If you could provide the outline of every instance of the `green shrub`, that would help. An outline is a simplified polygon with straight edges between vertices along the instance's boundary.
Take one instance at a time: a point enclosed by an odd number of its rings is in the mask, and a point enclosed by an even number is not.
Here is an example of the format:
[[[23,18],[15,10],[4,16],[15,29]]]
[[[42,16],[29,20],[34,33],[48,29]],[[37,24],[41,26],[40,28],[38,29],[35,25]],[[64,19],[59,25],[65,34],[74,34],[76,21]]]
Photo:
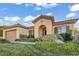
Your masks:
[[[28,36],[26,35],[20,34],[20,38],[23,39],[28,38]]]
[[[3,36],[3,31],[4,30],[0,29],[0,36]]]
[[[41,49],[43,49],[49,52],[56,53],[75,53],[79,52],[79,45],[76,44],[71,42],[66,43],[62,44],[57,44],[53,42],[49,41],[51,42],[47,41],[41,41],[43,42],[40,41],[38,42],[36,42],[36,46],[40,48]]]
[[[29,34],[31,35],[26,35],[20,34],[20,38],[23,39],[30,38],[34,38],[34,35]]]
[[[42,41],[46,40],[44,41],[54,41],[58,39],[57,35],[55,34],[48,34],[50,35],[46,35],[42,37],[37,38],[38,40]]]
[[[61,35],[57,36],[56,34],[49,34],[51,35],[47,35],[42,37],[37,38],[38,41],[49,41],[54,42],[59,44],[63,44],[64,42],[63,43],[63,38],[59,36]]]
[[[28,34],[28,38],[34,38],[34,35],[30,34],[29,36]]]
[[[72,41],[72,38],[71,33],[64,33],[60,34],[63,38],[65,42],[68,41]]]
[[[46,51],[54,53],[55,52],[60,52],[56,50],[59,50],[57,48],[57,44],[51,41],[41,41],[43,42],[39,41],[39,43],[37,40],[36,45],[37,47]]]
[[[5,39],[0,39],[0,43],[8,43],[10,42]]]
[[[32,38],[28,36],[27,38],[22,38],[25,36],[22,35],[21,39],[17,39],[14,41],[28,41],[32,42],[39,41],[52,41],[52,42],[58,39],[62,40],[63,42],[63,40],[62,36],[61,38],[59,34],[59,36],[55,34],[49,34],[51,35],[47,35],[42,37],[36,38]]]

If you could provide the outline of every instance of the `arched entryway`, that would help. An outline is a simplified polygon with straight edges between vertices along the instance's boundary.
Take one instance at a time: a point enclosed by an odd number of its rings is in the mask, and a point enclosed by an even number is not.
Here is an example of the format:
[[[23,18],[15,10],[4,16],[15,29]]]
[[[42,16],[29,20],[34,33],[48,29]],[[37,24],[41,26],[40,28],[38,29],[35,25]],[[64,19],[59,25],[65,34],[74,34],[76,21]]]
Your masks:
[[[39,28],[39,34],[40,38],[41,36],[45,36],[47,33],[46,26],[45,25],[41,25]]]

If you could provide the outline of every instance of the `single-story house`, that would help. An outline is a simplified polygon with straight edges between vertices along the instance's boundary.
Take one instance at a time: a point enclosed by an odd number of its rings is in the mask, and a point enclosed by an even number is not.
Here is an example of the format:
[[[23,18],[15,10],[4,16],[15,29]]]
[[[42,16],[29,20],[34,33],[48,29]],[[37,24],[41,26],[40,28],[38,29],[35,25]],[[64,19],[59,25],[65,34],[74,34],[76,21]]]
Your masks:
[[[50,34],[59,33],[71,32],[74,37],[74,25],[77,21],[79,19],[72,19],[63,21],[55,22],[54,16],[42,15],[41,15],[34,20],[33,21],[34,26],[28,27],[24,26],[20,24],[16,24],[11,26],[9,26],[3,29],[3,38],[9,40],[14,40],[22,38],[20,37],[21,33],[23,35],[27,35],[28,36],[31,32],[33,34],[35,38],[36,38]]]

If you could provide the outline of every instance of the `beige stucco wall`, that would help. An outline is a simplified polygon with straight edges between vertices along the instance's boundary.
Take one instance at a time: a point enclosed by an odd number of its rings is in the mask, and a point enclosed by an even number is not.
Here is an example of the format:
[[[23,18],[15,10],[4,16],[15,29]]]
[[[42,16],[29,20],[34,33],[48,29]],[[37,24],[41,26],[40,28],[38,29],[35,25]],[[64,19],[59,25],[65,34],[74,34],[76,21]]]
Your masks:
[[[47,34],[53,34],[54,32],[54,28],[56,27],[69,26],[69,29],[72,30],[72,34],[74,37],[74,24],[64,24],[56,25],[52,26],[52,21],[50,20],[45,19],[41,19],[37,21],[34,25],[34,37],[37,38],[39,37],[39,28],[41,25],[45,25],[46,26]]]
[[[19,30],[19,34],[28,35],[29,35],[29,30],[24,28],[19,27],[18,30]]]
[[[52,21],[50,20],[45,19],[41,19],[37,21],[34,25],[34,37],[37,38],[39,37],[39,28],[41,25],[45,25],[46,27],[47,34],[52,34],[53,33],[52,28]]]

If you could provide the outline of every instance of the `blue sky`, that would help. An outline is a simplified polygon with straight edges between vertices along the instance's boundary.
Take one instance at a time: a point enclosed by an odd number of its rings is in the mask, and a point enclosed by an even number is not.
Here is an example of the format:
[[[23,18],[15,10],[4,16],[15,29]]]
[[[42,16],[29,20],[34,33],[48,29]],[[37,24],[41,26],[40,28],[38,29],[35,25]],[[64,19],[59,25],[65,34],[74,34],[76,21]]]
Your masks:
[[[54,16],[56,21],[60,21],[67,20],[75,18],[79,18],[79,4],[73,3],[34,3],[36,4],[32,3],[0,3],[0,25],[12,25],[18,23],[28,26],[31,26],[32,25],[32,21],[37,17],[42,14],[45,15],[49,15]],[[78,24],[75,26],[79,26]]]

